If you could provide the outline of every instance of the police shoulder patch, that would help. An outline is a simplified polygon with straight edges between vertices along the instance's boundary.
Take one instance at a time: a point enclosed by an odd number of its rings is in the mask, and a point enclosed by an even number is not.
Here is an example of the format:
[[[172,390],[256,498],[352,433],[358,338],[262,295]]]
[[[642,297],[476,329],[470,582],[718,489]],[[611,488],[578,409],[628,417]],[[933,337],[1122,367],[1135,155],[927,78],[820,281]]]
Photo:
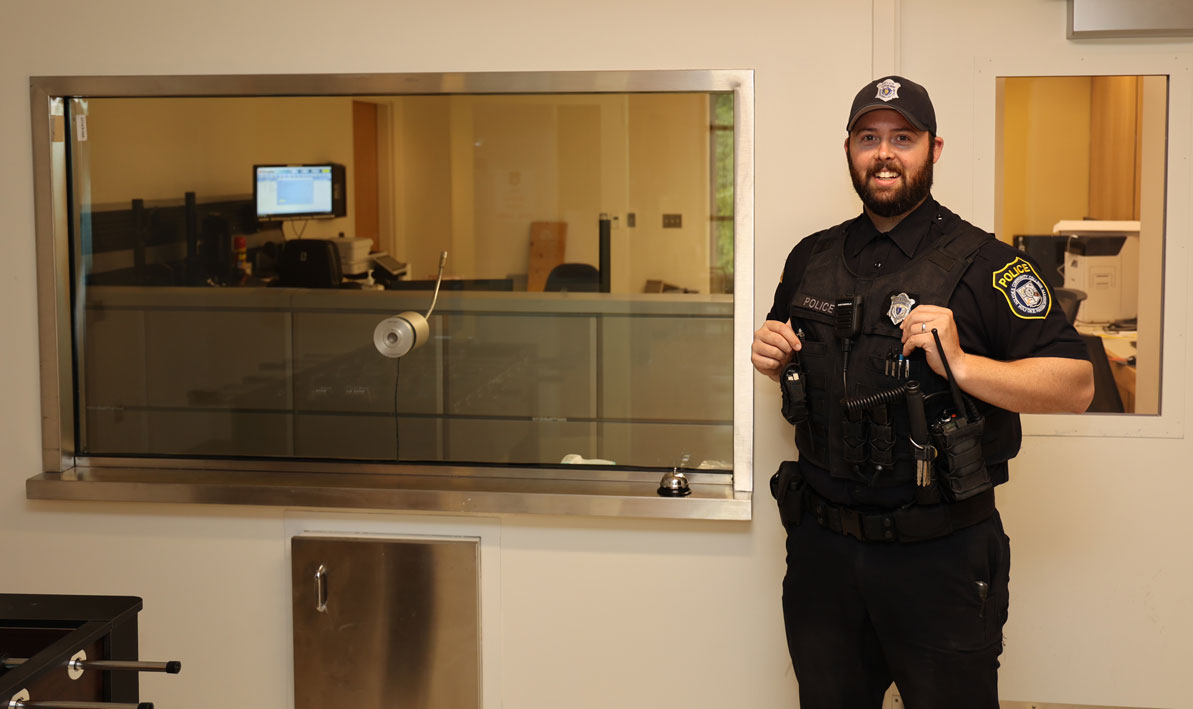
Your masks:
[[[1052,301],[1051,295],[1044,281],[1035,270],[1031,264],[1021,257],[1017,257],[1012,261],[993,273],[993,287],[1004,295],[1013,313],[1018,317],[1024,319],[1045,319],[1049,313]]]

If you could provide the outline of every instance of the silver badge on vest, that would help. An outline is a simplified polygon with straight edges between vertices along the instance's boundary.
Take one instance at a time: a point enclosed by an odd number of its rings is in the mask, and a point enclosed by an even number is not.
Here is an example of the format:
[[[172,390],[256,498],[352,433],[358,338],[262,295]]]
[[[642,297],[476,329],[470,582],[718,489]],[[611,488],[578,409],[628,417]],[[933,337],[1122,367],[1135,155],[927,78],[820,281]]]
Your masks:
[[[899,293],[890,297],[891,304],[887,312],[888,317],[895,326],[899,326],[910,312],[916,301],[905,293]]]

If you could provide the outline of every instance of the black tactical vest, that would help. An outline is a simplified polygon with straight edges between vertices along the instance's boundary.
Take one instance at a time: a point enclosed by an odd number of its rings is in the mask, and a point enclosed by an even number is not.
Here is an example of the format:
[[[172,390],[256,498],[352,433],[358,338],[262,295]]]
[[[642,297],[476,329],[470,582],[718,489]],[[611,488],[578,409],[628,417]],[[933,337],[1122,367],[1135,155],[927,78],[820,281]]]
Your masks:
[[[902,268],[870,278],[858,278],[847,267],[843,249],[851,220],[812,237],[818,239],[790,307],[791,326],[801,335],[802,349],[797,356],[803,371],[810,419],[795,429],[800,458],[830,471],[834,477],[877,486],[903,485],[915,482],[914,450],[910,444],[907,408],[901,399],[847,415],[843,399],[870,396],[915,379],[926,396],[929,425],[955,409],[946,380],[932,372],[921,349],[915,350],[904,365],[899,363],[902,331],[890,318],[893,299],[947,307],[953,293],[981,246],[993,237],[941,207],[929,229],[940,236]],[[985,418],[981,451],[987,465],[1006,462],[1018,452],[1021,434],[1018,415],[975,400],[978,410]],[[848,392],[843,381],[843,346],[836,334],[835,301],[855,295],[861,296],[861,327],[848,354]]]

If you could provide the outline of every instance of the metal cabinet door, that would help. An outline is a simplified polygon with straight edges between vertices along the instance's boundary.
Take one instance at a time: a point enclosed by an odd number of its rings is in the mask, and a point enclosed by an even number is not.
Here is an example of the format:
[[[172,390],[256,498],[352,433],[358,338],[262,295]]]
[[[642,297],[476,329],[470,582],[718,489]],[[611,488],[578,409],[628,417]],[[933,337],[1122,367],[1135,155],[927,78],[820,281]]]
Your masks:
[[[312,537],[292,537],[292,576],[295,709],[339,707],[360,709],[479,709],[480,671],[478,547],[477,541]]]

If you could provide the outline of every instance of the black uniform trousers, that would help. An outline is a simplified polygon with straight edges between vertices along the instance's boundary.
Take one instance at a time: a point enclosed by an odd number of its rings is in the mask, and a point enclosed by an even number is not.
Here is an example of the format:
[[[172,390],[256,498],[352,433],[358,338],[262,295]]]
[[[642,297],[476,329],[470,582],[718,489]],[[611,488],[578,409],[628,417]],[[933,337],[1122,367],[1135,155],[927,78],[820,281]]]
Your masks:
[[[1008,605],[1009,543],[997,511],[992,517],[944,537],[913,543],[864,542],[822,527],[808,515],[787,529],[787,572],[783,584],[783,606],[788,644],[798,682],[801,709],[880,709],[885,692],[893,680],[907,709],[998,709],[997,672]]]

